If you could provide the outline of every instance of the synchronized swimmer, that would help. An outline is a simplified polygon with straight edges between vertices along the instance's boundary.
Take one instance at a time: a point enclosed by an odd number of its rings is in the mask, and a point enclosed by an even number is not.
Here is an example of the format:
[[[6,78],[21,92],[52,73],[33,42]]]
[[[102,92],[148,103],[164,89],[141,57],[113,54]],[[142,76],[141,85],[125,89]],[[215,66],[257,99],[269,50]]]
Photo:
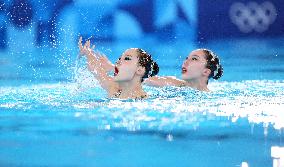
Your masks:
[[[142,86],[142,82],[147,78],[155,76],[159,71],[158,65],[152,58],[148,53],[141,49],[137,48],[133,48],[127,49],[117,61],[114,67],[114,77],[108,75],[109,67],[106,66],[106,62],[107,58],[98,53],[94,52],[91,47],[89,39],[83,46],[82,42],[82,38],[81,36],[78,43],[81,54],[86,56],[87,58],[88,69],[93,73],[95,77],[99,82],[103,89],[105,89],[108,93],[108,97],[112,98],[129,99],[143,99],[148,97],[147,93],[143,90]]]
[[[208,84],[208,80],[211,78],[218,80],[223,74],[223,68],[217,55],[210,50],[206,49],[197,49],[193,51],[188,55],[182,65],[181,71],[182,75],[182,79],[178,79],[174,77],[170,76],[166,76],[162,77],[157,76],[151,77],[145,81],[145,84],[153,86],[170,86],[189,87],[202,91],[210,91],[207,86]]]
[[[158,87],[167,86],[190,87],[202,91],[210,91],[207,86],[210,78],[217,80],[223,75],[223,68],[217,55],[210,50],[206,49],[197,49],[191,52],[182,65],[181,71],[182,75],[180,79],[170,76],[156,76],[159,71],[158,65],[147,52],[138,48],[131,48],[126,50],[118,60],[115,65],[110,62],[107,57],[97,52],[95,52],[91,49],[89,40],[82,46],[82,38],[80,38],[78,43],[81,54],[86,55],[87,59],[88,68],[94,75],[104,89],[108,91],[108,96],[123,99],[143,99],[149,97],[142,87],[142,83],[150,86],[154,86]],[[109,71],[114,71],[114,77],[108,75]]]

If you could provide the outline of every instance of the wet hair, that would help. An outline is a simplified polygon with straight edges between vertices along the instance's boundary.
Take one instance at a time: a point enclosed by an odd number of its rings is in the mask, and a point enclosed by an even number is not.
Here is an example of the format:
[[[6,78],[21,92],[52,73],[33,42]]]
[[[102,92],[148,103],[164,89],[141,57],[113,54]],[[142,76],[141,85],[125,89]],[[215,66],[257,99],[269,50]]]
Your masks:
[[[145,67],[145,73],[143,77],[142,75],[142,83],[146,77],[147,78],[157,75],[159,71],[159,67],[157,63],[154,60],[153,62],[152,56],[142,49],[138,48],[136,48],[136,49],[138,53],[138,63],[143,67]]]
[[[209,78],[214,78],[212,79],[218,80],[223,74],[223,68],[217,55],[212,51],[208,49],[199,49],[202,50],[205,54],[205,58],[207,61],[206,68],[210,69],[211,71],[210,76],[209,74]]]

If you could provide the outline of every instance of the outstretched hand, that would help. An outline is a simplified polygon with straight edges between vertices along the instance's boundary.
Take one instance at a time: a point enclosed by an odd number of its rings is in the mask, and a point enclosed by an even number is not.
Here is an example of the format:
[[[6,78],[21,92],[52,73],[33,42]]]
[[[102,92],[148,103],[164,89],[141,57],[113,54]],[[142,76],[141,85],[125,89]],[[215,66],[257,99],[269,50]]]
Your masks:
[[[78,42],[78,46],[80,50],[80,55],[86,55],[88,59],[89,68],[90,66],[92,70],[93,68],[94,70],[94,66],[99,66],[103,69],[108,72],[114,70],[114,66],[109,60],[106,55],[103,54],[97,51],[94,51],[95,45],[91,46],[90,40],[87,40],[83,46],[82,39],[82,37],[80,37]]]
[[[78,42],[78,46],[80,50],[80,54],[83,55],[87,55],[92,53],[92,51],[95,47],[95,46],[94,44],[91,49],[91,45],[90,40],[87,40],[83,46],[82,41],[82,37],[80,37]]]

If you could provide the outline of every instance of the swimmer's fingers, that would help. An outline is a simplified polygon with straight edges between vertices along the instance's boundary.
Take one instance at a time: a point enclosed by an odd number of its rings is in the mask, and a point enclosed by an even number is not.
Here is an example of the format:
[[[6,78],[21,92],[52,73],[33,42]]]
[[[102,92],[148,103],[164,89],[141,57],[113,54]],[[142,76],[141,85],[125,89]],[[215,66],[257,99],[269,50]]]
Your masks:
[[[82,36],[80,36],[78,42],[78,43],[79,48],[81,44],[82,46]]]
[[[87,55],[88,54],[92,53],[92,50],[90,46],[91,44],[90,45],[90,40],[86,41],[86,42],[84,46],[84,51]]]
[[[90,49],[90,40],[87,40],[84,46],[85,46],[85,49]]]
[[[90,40],[87,40],[83,46],[82,41],[82,36],[79,37],[78,45],[80,49],[85,49],[89,47],[90,47]]]
[[[80,36],[78,42],[78,44],[82,44],[82,36]]]
[[[82,37],[80,37],[78,42],[78,46],[80,50],[80,54],[87,54],[89,49],[90,41],[89,40],[87,41],[86,42],[83,46],[82,41]]]
[[[78,46],[80,50],[80,53],[82,53],[84,48],[82,44],[82,37],[80,37],[78,42]]]

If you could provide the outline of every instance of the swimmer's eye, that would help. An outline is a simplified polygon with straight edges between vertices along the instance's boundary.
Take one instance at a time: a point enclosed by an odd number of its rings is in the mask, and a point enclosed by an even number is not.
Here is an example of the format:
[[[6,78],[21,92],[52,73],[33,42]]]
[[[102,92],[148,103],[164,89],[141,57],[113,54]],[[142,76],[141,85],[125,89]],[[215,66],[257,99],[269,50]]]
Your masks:
[[[188,60],[188,57],[184,58],[187,60]]]
[[[131,60],[131,58],[127,57],[125,57],[124,60]]]
[[[194,57],[191,59],[194,60],[194,61],[199,59],[196,58]]]

